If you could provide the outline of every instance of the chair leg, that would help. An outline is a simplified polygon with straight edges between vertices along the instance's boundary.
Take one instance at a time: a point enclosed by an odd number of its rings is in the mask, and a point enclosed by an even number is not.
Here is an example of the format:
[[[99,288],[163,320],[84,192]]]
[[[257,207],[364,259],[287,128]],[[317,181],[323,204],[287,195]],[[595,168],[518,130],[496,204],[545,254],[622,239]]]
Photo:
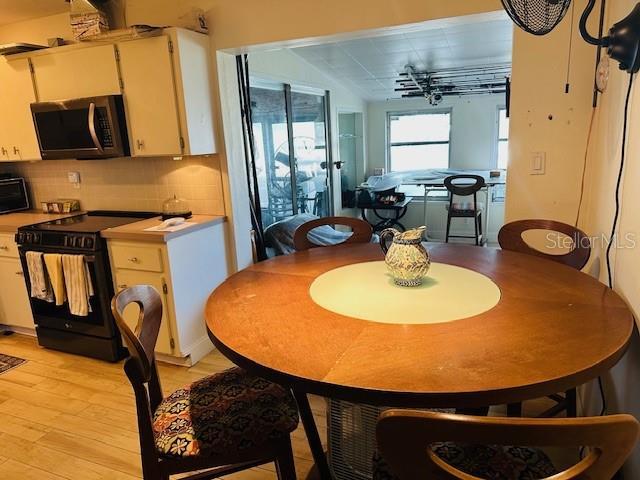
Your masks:
[[[475,245],[478,246],[479,246],[479,238],[478,219],[478,215],[476,214],[474,215],[475,219],[474,223],[475,231]]]
[[[446,235],[445,239],[445,243],[448,243],[449,241],[450,229],[451,225],[451,221],[452,217],[451,218],[450,212],[447,217]]]
[[[282,446],[278,455],[275,461],[277,472],[277,476],[279,480],[297,480],[294,460],[290,438],[288,436],[287,439],[282,442]]]
[[[573,388],[565,392],[566,412],[566,417],[573,418],[577,417],[577,388]]]
[[[478,228],[480,236],[480,245],[484,245],[485,243],[485,239],[483,229],[482,218],[482,214],[480,211],[477,218]]]
[[[520,403],[512,403],[507,405],[507,416],[510,417],[521,417],[522,415],[522,403],[518,402]]]

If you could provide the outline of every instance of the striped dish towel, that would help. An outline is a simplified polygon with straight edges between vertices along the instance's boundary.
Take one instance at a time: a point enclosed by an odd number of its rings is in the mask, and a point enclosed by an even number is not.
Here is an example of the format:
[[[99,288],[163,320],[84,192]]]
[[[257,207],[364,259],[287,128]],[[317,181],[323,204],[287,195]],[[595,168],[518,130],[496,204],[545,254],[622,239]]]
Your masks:
[[[56,306],[62,306],[66,301],[66,295],[62,263],[62,254],[44,254],[44,259],[49,279],[55,299]]]
[[[35,251],[26,251],[26,260],[31,288],[30,297],[49,302],[53,302],[53,294],[43,261],[43,253]]]
[[[62,261],[64,277],[70,313],[77,316],[86,316],[91,312],[90,297],[94,295],[93,287],[87,264],[83,255],[62,255]]]

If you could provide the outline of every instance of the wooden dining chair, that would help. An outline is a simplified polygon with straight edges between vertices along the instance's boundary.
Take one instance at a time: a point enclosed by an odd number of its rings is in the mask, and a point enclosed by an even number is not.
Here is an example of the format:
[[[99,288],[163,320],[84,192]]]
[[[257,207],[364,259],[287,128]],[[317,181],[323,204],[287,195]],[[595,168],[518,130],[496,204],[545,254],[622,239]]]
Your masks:
[[[587,480],[610,480],[631,453],[638,440],[639,424],[632,415],[618,415],[572,419],[537,419],[478,417],[418,411],[388,410],[381,415],[376,430],[379,452],[374,459],[374,480],[412,480],[423,478],[439,480],[522,479]],[[568,469],[559,472],[542,449],[532,447],[586,448],[584,458]]]
[[[515,221],[504,225],[500,230],[498,236],[498,243],[502,249],[536,256],[564,264],[580,270],[585,266],[589,259],[591,250],[590,240],[584,232],[571,225],[552,220],[532,219]],[[544,230],[561,233],[571,238],[572,246],[568,253],[556,255],[544,252],[536,249],[527,244],[523,237],[524,233],[533,230]]]
[[[476,245],[481,245],[485,243],[485,238],[482,227],[482,215],[483,205],[477,202],[477,192],[486,186],[485,180],[482,176],[466,174],[448,176],[444,181],[444,185],[449,192],[449,199],[446,231],[445,242],[448,243],[450,238],[474,238]],[[455,235],[450,235],[451,224],[453,218],[473,218],[474,222],[475,236]],[[460,201],[459,197],[472,197],[472,202],[464,201]],[[455,183],[461,181],[465,183]]]
[[[535,256],[567,265],[575,269],[580,270],[585,266],[589,259],[591,250],[590,240],[584,232],[571,225],[551,220],[534,219],[515,221],[504,225],[499,232],[498,239],[500,247],[504,250],[513,251]],[[523,237],[524,233],[532,230],[544,230],[563,234],[571,238],[571,248],[569,252],[557,255],[543,252],[534,248],[527,244]],[[567,416],[574,418],[577,414],[577,390],[573,388],[563,393],[549,396],[556,404],[540,415],[546,417],[555,415],[566,410]],[[508,412],[510,416],[519,416],[522,412],[522,405],[519,403],[508,405]]]
[[[295,251],[301,251],[323,246],[328,246],[314,243],[308,238],[309,231],[319,227],[326,226],[342,225],[350,227],[353,232],[349,238],[337,240],[338,244],[367,243],[371,241],[373,234],[373,228],[368,222],[356,218],[346,217],[323,217],[303,223],[295,231],[293,240]]]
[[[296,476],[289,433],[298,426],[298,412],[292,393],[278,385],[235,368],[201,379],[164,397],[161,388],[154,352],[162,317],[162,304],[160,295],[152,286],[138,285],[123,290],[113,298],[111,308],[130,355],[125,362],[124,369],[133,387],[136,402],[143,474],[144,480],[168,480],[170,475],[201,471],[183,478],[197,480],[214,478],[275,461],[279,480],[295,480]],[[133,332],[123,318],[124,308],[133,303],[140,307],[138,323]]]

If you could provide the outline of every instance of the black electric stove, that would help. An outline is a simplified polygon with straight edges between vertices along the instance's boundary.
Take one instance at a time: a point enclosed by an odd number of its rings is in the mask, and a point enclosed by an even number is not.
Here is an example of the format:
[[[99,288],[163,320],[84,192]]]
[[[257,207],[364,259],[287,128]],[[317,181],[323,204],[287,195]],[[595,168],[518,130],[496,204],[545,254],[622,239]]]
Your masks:
[[[61,306],[34,298],[30,299],[39,344],[45,347],[110,361],[116,361],[122,358],[126,352],[121,344],[121,338],[110,310],[110,304],[114,291],[106,242],[99,234],[103,230],[154,217],[160,214],[151,212],[93,211],[87,213],[19,228],[16,237],[24,272],[27,289],[30,293],[30,283],[26,261],[26,251],[39,251],[45,253],[84,255],[95,293],[90,300],[91,310],[87,316],[77,316],[70,313],[67,303]]]

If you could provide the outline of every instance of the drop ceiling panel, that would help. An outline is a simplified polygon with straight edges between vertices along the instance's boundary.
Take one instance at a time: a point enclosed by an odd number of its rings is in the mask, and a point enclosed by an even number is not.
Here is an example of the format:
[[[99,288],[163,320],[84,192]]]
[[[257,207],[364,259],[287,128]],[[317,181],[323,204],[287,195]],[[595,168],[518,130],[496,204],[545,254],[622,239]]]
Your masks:
[[[513,25],[506,15],[493,15],[490,21],[479,19],[475,17],[431,23],[420,29],[414,27],[410,30],[371,38],[349,40],[314,46],[294,48],[294,52],[310,63],[346,85],[356,89],[368,100],[381,100],[401,97],[394,89],[396,80],[407,64],[412,64],[419,69],[440,69],[493,64],[511,61]]]

